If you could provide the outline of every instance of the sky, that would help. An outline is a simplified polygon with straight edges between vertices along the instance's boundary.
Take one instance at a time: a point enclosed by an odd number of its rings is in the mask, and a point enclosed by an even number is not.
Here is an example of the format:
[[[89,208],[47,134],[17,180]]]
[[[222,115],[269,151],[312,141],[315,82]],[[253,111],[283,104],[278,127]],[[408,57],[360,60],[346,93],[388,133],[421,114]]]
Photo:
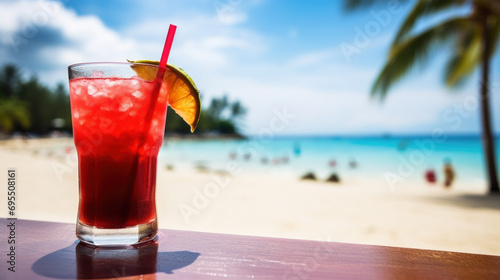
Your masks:
[[[240,100],[248,111],[241,124],[243,132],[248,135],[264,135],[271,131],[273,135],[342,135],[427,134],[440,130],[451,134],[480,133],[478,93],[478,76],[476,72],[461,89],[447,89],[442,83],[442,70],[446,62],[446,50],[439,51],[425,67],[416,67],[409,76],[393,87],[384,101],[370,98],[370,87],[384,63],[391,40],[411,6],[395,0],[363,10],[347,12],[343,9],[343,1],[327,0],[306,1],[294,0],[220,0],[146,1],[0,0],[0,66],[6,63],[16,63],[26,77],[34,75],[50,87],[60,83],[67,84],[67,66],[74,63],[97,61],[120,61],[144,59],[159,60],[169,23],[178,26],[168,62],[185,69],[195,81],[202,94],[203,105],[212,98],[226,94],[230,100]],[[492,62],[491,108],[495,132],[500,130],[500,60],[497,54]],[[421,29],[450,15],[446,14],[422,20],[417,27]],[[277,117],[285,124],[277,129],[272,123]]]

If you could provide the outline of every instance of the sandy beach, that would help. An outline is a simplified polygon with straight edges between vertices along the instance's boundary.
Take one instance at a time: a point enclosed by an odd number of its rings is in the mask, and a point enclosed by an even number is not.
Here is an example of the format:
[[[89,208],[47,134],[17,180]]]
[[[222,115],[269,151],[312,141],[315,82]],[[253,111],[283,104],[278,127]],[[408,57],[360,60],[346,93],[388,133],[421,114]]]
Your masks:
[[[471,188],[458,184],[448,191],[439,186],[429,187],[424,184],[408,183],[395,189],[388,188],[381,180],[361,180],[337,184],[315,181],[301,181],[298,173],[296,179],[269,175],[257,175],[247,170],[240,171],[237,165],[229,165],[226,171],[207,171],[167,170],[164,165],[158,166],[157,189],[157,206],[160,228],[262,236],[382,245],[500,255],[500,201],[500,197],[485,195],[486,189],[482,185]],[[0,141],[1,182],[7,182],[6,169],[16,167],[18,174],[18,218],[75,223],[78,204],[77,169],[72,139],[39,139],[26,141],[20,140]],[[6,192],[2,190],[0,197],[0,217],[7,217]]]

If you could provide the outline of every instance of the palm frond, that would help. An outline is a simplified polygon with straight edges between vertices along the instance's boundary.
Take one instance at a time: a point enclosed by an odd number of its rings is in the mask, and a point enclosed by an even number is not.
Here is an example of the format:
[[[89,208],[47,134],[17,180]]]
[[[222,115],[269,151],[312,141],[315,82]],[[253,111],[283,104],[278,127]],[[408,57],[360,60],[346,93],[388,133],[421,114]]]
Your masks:
[[[30,127],[31,121],[30,123],[29,113],[25,106],[21,106],[17,108],[12,112],[12,116],[24,129],[28,129]]]
[[[446,85],[451,87],[460,85],[464,82],[466,77],[470,74],[481,61],[481,52],[482,44],[481,31],[478,26],[471,26],[463,36],[457,41],[457,45],[454,53],[446,65],[444,73]]]
[[[419,0],[412,9],[399,29],[396,35],[392,45],[394,46],[405,38],[411,31],[419,19],[425,16],[440,12],[449,8],[453,6],[458,6],[463,4],[467,1],[463,0]]]
[[[13,123],[11,119],[6,113],[1,110],[0,111],[0,132],[3,128],[3,130],[9,133],[13,126]]]
[[[10,132],[16,123],[20,124],[24,128],[29,128],[30,124],[29,112],[26,106],[23,102],[16,99],[2,99],[0,102],[0,128],[7,132]]]
[[[412,37],[408,38],[391,48],[390,54],[388,60],[376,80],[371,91],[372,96],[379,94],[381,98],[384,98],[388,90],[393,84],[401,79],[417,62],[424,66],[429,54],[433,48],[441,45],[455,36],[466,26],[470,23],[470,18],[464,17],[459,17],[447,20]]]

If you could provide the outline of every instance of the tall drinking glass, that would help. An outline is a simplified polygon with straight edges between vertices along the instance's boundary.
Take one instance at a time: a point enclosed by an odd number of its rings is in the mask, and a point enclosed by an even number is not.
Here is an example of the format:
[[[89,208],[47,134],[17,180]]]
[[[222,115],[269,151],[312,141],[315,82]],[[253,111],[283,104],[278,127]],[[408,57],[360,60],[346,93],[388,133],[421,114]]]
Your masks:
[[[166,84],[159,79],[147,81],[137,76],[130,63],[85,63],[68,66],[72,119],[74,140],[78,155],[79,177],[79,204],[76,234],[79,239],[92,245],[129,245],[145,242],[154,238],[157,233],[157,219],[155,199],[157,156],[163,141],[168,96]],[[158,66],[144,64],[140,67],[149,67],[148,71],[158,71]]]

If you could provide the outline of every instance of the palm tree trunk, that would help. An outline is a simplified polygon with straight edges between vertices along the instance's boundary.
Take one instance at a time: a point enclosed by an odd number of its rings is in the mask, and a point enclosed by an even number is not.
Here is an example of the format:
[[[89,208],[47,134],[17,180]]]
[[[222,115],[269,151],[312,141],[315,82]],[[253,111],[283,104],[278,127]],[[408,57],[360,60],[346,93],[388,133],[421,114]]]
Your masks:
[[[498,182],[495,158],[496,155],[495,150],[495,146],[490,115],[490,107],[489,103],[490,99],[489,92],[490,58],[491,50],[490,34],[488,29],[487,14],[482,17],[481,23],[482,25],[482,56],[481,79],[480,95],[481,104],[482,126],[484,154],[485,154],[490,195],[491,194],[500,192]]]

